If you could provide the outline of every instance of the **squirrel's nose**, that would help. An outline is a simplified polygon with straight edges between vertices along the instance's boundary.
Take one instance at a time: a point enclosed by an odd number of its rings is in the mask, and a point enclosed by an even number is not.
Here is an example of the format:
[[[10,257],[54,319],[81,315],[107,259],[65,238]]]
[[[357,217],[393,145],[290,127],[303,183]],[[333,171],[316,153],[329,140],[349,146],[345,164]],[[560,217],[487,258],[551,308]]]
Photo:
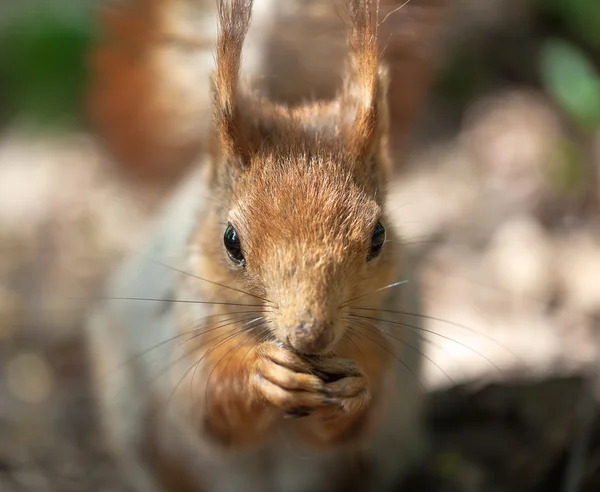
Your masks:
[[[332,324],[319,322],[312,323],[308,322],[300,322],[292,333],[289,342],[293,348],[302,353],[307,354],[317,354],[326,351],[334,340],[335,336]]]

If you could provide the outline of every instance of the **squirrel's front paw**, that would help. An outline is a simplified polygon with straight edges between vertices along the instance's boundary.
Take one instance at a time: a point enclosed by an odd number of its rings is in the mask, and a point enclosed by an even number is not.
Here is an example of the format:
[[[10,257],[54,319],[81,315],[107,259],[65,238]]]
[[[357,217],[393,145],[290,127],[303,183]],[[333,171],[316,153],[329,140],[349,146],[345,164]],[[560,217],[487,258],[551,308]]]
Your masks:
[[[260,394],[272,405],[281,410],[289,417],[303,417],[308,415],[315,409],[327,405],[329,396],[324,381],[315,374],[307,360],[284,347],[274,343],[265,343],[260,349],[259,356],[256,363],[253,383]]]
[[[303,357],[278,344],[266,343],[260,348],[260,355],[256,363],[253,383],[258,391],[270,404],[283,411],[288,418],[306,417],[316,411],[325,415],[334,415],[362,410],[370,400],[364,376],[352,361],[341,359],[331,359],[316,357]]]
[[[326,405],[317,412],[320,416],[326,419],[335,419],[343,415],[350,415],[364,410],[371,400],[371,394],[368,389],[367,380],[365,376],[352,360],[336,358],[317,358],[309,361],[313,370],[325,383],[325,392],[328,396]]]

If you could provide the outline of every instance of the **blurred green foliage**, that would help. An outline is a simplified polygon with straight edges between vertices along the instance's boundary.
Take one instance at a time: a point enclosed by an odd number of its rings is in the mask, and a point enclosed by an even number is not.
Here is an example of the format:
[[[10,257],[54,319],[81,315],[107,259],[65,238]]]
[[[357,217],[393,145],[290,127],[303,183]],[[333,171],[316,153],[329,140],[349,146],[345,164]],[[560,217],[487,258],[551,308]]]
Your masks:
[[[2,87],[2,117],[9,118],[18,115],[45,127],[70,127],[80,122],[81,100],[86,81],[86,54],[90,46],[92,29],[82,16],[62,15],[58,9],[54,10],[40,3],[40,8],[30,10],[28,14],[18,16],[0,32],[0,83]]]
[[[540,54],[540,66],[542,81],[547,91],[562,108],[569,117],[583,129],[591,129],[600,128],[600,76],[587,55],[574,44],[560,39],[550,39],[544,42]]]
[[[561,109],[576,129],[585,132],[600,129],[600,73],[596,65],[600,57],[600,0],[539,0],[540,11],[557,29],[542,40],[538,60],[541,83],[544,89]],[[564,196],[584,196],[586,188],[593,179],[581,146],[571,139],[565,138],[556,143],[555,155],[550,170],[551,174],[550,179],[556,190]]]

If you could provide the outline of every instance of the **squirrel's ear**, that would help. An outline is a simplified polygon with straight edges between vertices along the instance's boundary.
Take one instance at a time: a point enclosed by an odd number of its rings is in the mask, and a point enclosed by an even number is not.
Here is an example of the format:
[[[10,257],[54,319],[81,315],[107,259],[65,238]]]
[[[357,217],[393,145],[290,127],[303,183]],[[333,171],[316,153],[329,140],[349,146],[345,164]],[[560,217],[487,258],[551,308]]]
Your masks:
[[[240,64],[243,43],[248,30],[252,8],[253,0],[218,0],[218,12],[219,30],[216,49],[216,68],[212,80],[213,108],[213,121],[216,143],[219,153],[229,160],[245,165],[249,163],[251,151],[250,140],[244,127],[242,114],[239,108],[239,96],[238,92]]]
[[[349,0],[347,13],[349,22],[349,64],[341,97],[342,111],[346,112],[344,128],[348,147],[355,156],[365,158],[376,152],[383,137],[387,134],[388,126],[387,91],[388,82],[387,69],[380,63],[377,42],[377,26],[371,0]]]

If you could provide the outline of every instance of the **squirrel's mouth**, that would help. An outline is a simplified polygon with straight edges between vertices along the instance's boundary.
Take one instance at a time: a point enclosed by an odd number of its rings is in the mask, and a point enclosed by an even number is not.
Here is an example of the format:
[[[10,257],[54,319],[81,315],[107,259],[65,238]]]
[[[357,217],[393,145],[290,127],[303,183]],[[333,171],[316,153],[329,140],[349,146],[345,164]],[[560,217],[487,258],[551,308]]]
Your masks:
[[[300,352],[292,346],[287,343],[280,342],[283,347],[301,357],[308,362],[313,361],[318,358],[331,358],[336,356],[335,350],[330,349],[325,352],[317,354],[309,354]],[[327,373],[314,369],[311,372],[316,376],[320,378],[323,382],[328,383],[335,382],[345,377],[343,374],[333,373]]]

